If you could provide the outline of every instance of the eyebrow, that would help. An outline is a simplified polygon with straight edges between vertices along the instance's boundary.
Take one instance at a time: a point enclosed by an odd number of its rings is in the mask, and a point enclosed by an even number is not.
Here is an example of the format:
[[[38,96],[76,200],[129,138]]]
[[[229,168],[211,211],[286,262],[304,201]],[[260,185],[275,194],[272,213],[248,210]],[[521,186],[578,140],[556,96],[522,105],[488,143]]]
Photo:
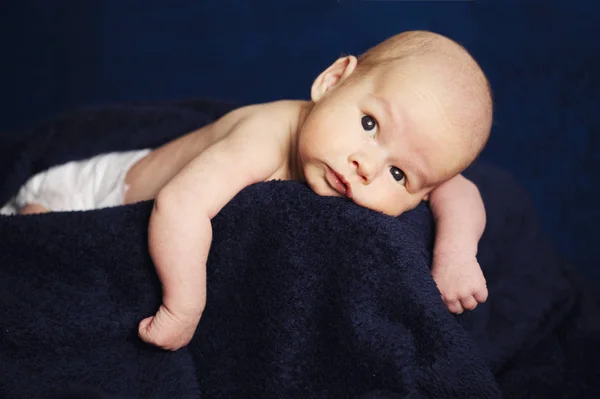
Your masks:
[[[385,115],[387,120],[391,122],[391,125],[398,129],[399,129],[402,124],[404,124],[399,114],[399,110],[391,106],[391,104],[386,100],[373,94],[369,95],[373,101],[374,100],[377,104],[378,108],[383,109]]]

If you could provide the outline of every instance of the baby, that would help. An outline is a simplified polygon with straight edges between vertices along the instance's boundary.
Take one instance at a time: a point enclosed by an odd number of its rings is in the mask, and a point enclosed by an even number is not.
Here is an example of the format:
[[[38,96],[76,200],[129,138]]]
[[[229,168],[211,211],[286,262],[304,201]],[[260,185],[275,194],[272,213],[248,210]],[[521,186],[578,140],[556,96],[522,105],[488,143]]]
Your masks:
[[[318,195],[344,197],[361,206],[390,215],[400,215],[427,199],[437,224],[432,273],[448,309],[457,314],[487,300],[486,282],[476,258],[478,242],[485,227],[485,210],[477,188],[460,174],[479,154],[487,141],[491,126],[492,106],[489,84],[479,66],[463,47],[443,36],[425,31],[413,31],[397,35],[372,48],[358,58],[350,55],[339,58],[319,75],[311,87],[311,101],[280,101],[237,108],[214,122],[151,151],[105,154],[91,159],[59,166],[35,176],[22,188],[16,199],[18,211],[23,214],[59,210],[113,206],[155,199],[149,223],[149,250],[163,288],[163,301],[156,314],[141,321],[138,331],[142,340],[169,350],[176,350],[190,341],[202,315],[206,300],[206,263],[212,237],[211,219],[239,192],[250,184],[276,179],[303,181]],[[109,193],[91,205],[71,206],[49,205],[51,180],[74,180],[66,175],[86,169],[95,177],[100,169],[113,179],[101,190]]]

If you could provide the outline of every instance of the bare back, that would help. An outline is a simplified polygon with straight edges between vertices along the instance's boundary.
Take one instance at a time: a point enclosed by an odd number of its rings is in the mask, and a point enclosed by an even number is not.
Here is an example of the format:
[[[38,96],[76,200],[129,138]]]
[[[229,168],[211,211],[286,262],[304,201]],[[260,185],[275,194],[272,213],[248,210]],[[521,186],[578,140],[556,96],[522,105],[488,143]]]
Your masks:
[[[196,157],[214,144],[226,138],[237,127],[250,116],[257,115],[264,115],[271,123],[267,123],[264,127],[272,137],[272,143],[267,143],[264,147],[265,154],[255,154],[259,156],[270,156],[269,151],[281,151],[285,152],[284,160],[289,158],[291,139],[295,133],[298,118],[303,101],[277,101],[269,103],[245,106],[231,111],[216,121],[167,143],[156,149],[135,164],[129,171],[125,179],[128,189],[125,198],[125,204],[156,198],[159,191]],[[276,179],[289,180],[289,166],[286,161],[266,180]]]

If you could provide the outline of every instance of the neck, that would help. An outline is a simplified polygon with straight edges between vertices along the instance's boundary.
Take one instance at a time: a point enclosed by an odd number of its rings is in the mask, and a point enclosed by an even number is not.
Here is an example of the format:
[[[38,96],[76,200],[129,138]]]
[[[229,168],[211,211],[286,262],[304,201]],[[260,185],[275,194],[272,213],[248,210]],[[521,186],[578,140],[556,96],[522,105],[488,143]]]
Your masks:
[[[298,116],[291,128],[289,165],[290,179],[305,182],[305,177],[303,171],[302,161],[299,155],[299,142],[303,126],[314,105],[313,101],[307,101],[300,104],[298,111]]]

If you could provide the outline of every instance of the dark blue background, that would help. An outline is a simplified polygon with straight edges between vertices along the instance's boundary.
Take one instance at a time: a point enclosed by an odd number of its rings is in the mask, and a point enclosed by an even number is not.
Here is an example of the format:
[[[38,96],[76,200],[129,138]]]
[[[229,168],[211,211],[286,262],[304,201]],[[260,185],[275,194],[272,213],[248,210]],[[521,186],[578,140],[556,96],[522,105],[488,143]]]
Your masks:
[[[547,233],[563,254],[588,272],[600,278],[599,204],[600,160],[600,6],[598,2],[553,0],[395,1],[324,0],[320,1],[254,1],[228,0],[214,1],[100,0],[20,0],[0,3],[0,88],[2,95],[0,131],[18,133],[54,116],[80,106],[143,101],[165,101],[194,98],[215,98],[247,103],[287,98],[308,98],[311,82],[318,73],[342,53],[359,53],[387,37],[406,29],[430,29],[447,35],[465,45],[480,62],[492,83],[497,107],[492,137],[481,158],[506,168],[531,192]]]

